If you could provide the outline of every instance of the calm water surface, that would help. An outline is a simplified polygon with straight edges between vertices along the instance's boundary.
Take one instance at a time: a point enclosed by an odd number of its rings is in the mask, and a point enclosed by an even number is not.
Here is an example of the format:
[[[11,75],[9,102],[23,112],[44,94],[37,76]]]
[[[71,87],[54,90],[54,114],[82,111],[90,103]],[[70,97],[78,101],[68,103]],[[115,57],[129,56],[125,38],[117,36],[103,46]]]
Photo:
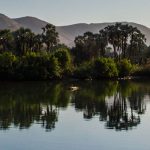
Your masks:
[[[119,82],[115,81],[111,82],[97,81],[94,82],[90,81],[85,81],[83,82],[57,83],[31,82],[17,83],[13,82],[9,83],[3,82],[0,83],[0,149],[3,150],[69,150],[145,150],[150,150],[150,81],[133,81]],[[78,91],[73,92],[67,89],[72,85],[81,87]]]

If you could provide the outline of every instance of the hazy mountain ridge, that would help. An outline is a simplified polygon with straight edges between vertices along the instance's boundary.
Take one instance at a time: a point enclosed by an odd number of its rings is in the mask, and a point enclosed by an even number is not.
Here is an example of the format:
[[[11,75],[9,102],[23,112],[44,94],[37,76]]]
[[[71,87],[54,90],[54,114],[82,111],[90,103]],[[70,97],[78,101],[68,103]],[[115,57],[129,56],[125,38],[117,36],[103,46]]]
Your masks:
[[[116,24],[114,23],[93,23],[89,24],[83,23],[78,23],[80,24],[76,24],[64,26],[57,26],[56,29],[59,34],[60,38],[60,42],[65,44],[70,47],[74,45],[74,40],[76,36],[81,35],[86,32],[89,31],[95,33],[97,33],[102,29],[109,25]],[[0,29],[9,29],[13,31],[19,29],[20,27],[29,28],[34,32],[37,34],[42,32],[42,30],[41,28],[45,26],[48,22],[44,21],[34,17],[30,17],[30,16],[18,18],[12,19],[6,16],[7,15],[0,14]],[[123,24],[127,24],[127,23],[138,28],[142,33],[146,35],[147,41],[147,45],[150,45],[150,28],[147,27],[143,25],[131,22],[122,22]]]
[[[0,14],[0,29],[9,29],[13,31],[14,31],[20,28],[21,26],[19,23],[8,17],[6,15]]]
[[[78,24],[65,26],[61,26],[60,28],[61,30],[59,32],[61,35],[62,33],[61,29],[62,30],[63,28],[63,32],[68,34],[68,37],[70,37],[68,42],[71,47],[74,43],[74,40],[76,36],[81,35],[82,35],[86,32],[89,31],[94,33],[98,33],[99,31],[100,30],[105,28],[106,26],[115,24],[115,22],[113,23],[97,23],[93,24],[95,23],[87,24]],[[150,28],[146,27],[146,26],[135,23],[129,22],[121,22],[124,24],[129,24],[133,26],[138,28],[143,34],[145,34],[147,40],[146,44],[147,42],[147,45],[150,45]]]
[[[31,29],[33,32],[37,34],[38,33],[42,33],[42,27],[43,27],[49,22],[46,22],[37,18],[28,16],[26,17],[19,18],[13,19],[13,20],[22,25],[22,27]]]

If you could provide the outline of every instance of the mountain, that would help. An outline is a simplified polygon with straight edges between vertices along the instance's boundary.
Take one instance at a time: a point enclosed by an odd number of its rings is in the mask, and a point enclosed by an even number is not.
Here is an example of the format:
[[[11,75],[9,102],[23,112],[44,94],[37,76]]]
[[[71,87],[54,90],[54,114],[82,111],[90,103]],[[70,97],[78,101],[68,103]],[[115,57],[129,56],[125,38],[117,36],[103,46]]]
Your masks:
[[[114,23],[93,23],[89,24],[83,23],[79,23],[81,24],[76,24],[64,26],[57,26],[56,29],[59,34],[61,43],[63,43],[70,47],[74,46],[74,40],[76,36],[81,35],[86,32],[89,31],[95,33],[97,33],[102,29],[109,25],[116,24]],[[26,17],[12,19],[5,15],[1,14],[0,15],[0,29],[9,29],[13,31],[19,29],[20,27],[29,28],[34,32],[37,34],[42,32],[42,30],[41,28],[45,26],[48,22],[41,20],[37,18],[28,16]],[[124,24],[129,24],[135,27],[136,27],[146,36],[147,40],[147,45],[150,45],[150,28],[140,24],[129,22],[121,22]]]
[[[115,22],[113,23],[97,23],[93,24],[95,23],[89,24],[77,24],[65,26],[57,27],[57,31],[58,31],[61,36],[62,34],[63,39],[61,40],[69,46],[73,46],[74,45],[74,41],[75,37],[79,35],[83,35],[85,32],[89,31],[94,33],[98,33],[99,31],[100,30],[105,28],[106,26],[115,24]],[[147,40],[146,44],[149,45],[150,45],[150,28],[146,27],[146,26],[135,23],[129,22],[120,22],[123,24],[128,24],[138,28],[146,37]]]
[[[47,22],[34,17],[28,16],[26,17],[25,17],[13,19],[15,21],[19,24],[21,24],[22,27],[31,29],[34,33],[39,34],[37,33],[42,33],[42,27],[47,26],[45,25],[49,23]],[[64,30],[60,28],[62,27],[56,27],[57,32],[59,32],[59,36],[61,43],[65,43],[66,45],[71,46],[70,43],[70,35],[68,38],[68,34],[63,31]],[[72,38],[73,40],[73,37]]]
[[[42,33],[42,28],[48,24],[48,22],[46,22],[34,17],[26,16],[28,17],[25,17],[13,19],[15,21],[19,24],[21,24],[22,27],[31,29],[31,30],[37,34],[38,33]]]
[[[10,18],[3,14],[0,14],[0,29],[9,29],[13,31],[14,31],[20,28],[21,26],[19,23]]]

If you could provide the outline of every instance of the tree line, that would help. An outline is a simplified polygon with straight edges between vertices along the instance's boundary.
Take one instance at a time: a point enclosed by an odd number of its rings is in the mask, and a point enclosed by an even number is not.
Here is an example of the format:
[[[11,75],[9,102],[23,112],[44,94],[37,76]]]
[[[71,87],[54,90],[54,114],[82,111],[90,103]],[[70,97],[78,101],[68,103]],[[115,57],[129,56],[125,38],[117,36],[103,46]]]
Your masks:
[[[50,52],[55,46],[57,46],[59,41],[58,34],[56,31],[55,26],[54,26],[51,24],[47,24],[46,26],[42,28],[42,32],[41,34],[37,34],[33,33],[30,29],[26,28],[21,28],[16,31],[12,32],[9,30],[1,30],[0,33],[0,51],[3,52],[7,51],[11,51],[17,55],[24,55],[28,52],[37,52],[43,49],[41,48],[44,46],[45,46],[44,48],[48,51]]]
[[[37,34],[33,33],[30,29],[22,28],[12,32],[12,31],[6,29],[4,30],[0,30],[0,79],[38,80],[57,79],[68,77],[79,78],[111,78],[130,75],[136,68],[135,63],[141,63],[144,52],[148,49],[145,43],[146,41],[145,35],[144,35],[136,28],[130,25],[126,24],[117,23],[114,25],[110,25],[103,29],[99,31],[99,33],[95,34],[91,32],[86,32],[83,36],[79,36],[75,38],[75,45],[73,48],[69,48],[63,44],[60,44],[59,40],[59,36],[54,25],[48,24],[42,28],[42,34]]]
[[[141,31],[135,27],[132,26],[127,24],[116,23],[115,25],[110,25],[101,30],[100,30],[98,34],[95,34],[91,32],[87,32],[82,36],[80,36],[76,37],[75,41],[75,45],[74,52],[77,64],[78,63],[80,63],[84,61],[88,61],[93,58],[102,57],[106,57],[108,52],[109,51],[110,51],[109,56],[117,60],[126,59],[128,59],[134,61],[134,59],[139,59],[143,50],[146,48],[146,43],[145,45],[146,40],[145,35],[141,33]]]

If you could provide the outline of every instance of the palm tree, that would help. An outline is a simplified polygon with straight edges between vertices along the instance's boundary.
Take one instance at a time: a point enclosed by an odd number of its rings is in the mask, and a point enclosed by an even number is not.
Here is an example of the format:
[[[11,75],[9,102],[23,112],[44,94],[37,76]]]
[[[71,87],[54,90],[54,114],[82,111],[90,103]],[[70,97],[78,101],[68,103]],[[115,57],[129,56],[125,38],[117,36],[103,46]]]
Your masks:
[[[34,33],[32,33],[30,29],[21,28],[13,33],[15,41],[16,46],[16,50],[19,51],[16,53],[22,54],[26,54],[27,51],[30,50],[32,51],[32,48],[34,44],[34,35],[35,37]]]
[[[121,32],[121,46],[122,54],[122,58],[126,58],[126,53],[128,44],[128,40],[130,31],[130,26],[127,24],[123,25],[120,26]]]
[[[141,31],[134,27],[130,26],[130,34],[129,32],[130,38],[130,43],[128,51],[128,55],[131,60],[132,58],[132,60],[136,58],[137,60],[137,58],[139,59],[141,51],[141,50],[145,44],[146,40],[145,35],[141,33]]]
[[[130,27],[128,24],[124,25],[120,23],[116,23],[115,25],[111,25],[106,27],[104,30],[107,33],[109,45],[110,43],[113,47],[114,51],[114,58],[119,58],[120,61],[122,55],[122,58],[128,58],[132,59],[130,58],[136,55],[134,51],[139,54],[143,45],[144,45],[146,40],[145,37],[137,28],[130,25]]]
[[[105,29],[105,33],[106,31],[108,35],[108,40],[111,45],[113,46],[114,52],[114,58],[117,58],[117,49],[118,43],[117,38],[116,29],[115,25],[109,25],[111,26],[107,26]]]
[[[13,39],[12,35],[10,31],[11,30],[6,30],[8,29],[4,30],[1,30],[0,33],[0,45],[2,50],[4,51],[9,50],[11,43]]]
[[[43,38],[43,42],[45,43],[47,47],[47,51],[51,51],[53,48],[54,47],[58,44],[59,41],[58,36],[58,32],[57,34],[55,26],[51,24],[47,24],[43,29],[42,27],[43,33],[42,34]]]
[[[39,51],[42,49],[43,43],[43,39],[41,34],[37,34],[34,38],[34,50]]]
[[[34,33],[29,31],[27,37],[26,41],[27,43],[27,48],[31,51],[35,50],[34,49],[35,41],[35,34]]]
[[[100,56],[103,56],[104,58],[105,54],[106,46],[108,45],[108,41],[107,34],[105,31],[106,30],[101,30],[100,29],[99,34],[95,34],[96,38],[96,42],[98,47],[100,51]]]
[[[79,36],[75,38],[75,45],[76,45],[74,50],[74,54],[75,54],[77,60],[81,61],[80,63],[84,61],[88,61],[92,59],[93,58],[97,57],[98,55],[99,48],[97,47],[97,43],[96,41],[97,35],[96,35],[91,32],[85,32],[83,36]]]

